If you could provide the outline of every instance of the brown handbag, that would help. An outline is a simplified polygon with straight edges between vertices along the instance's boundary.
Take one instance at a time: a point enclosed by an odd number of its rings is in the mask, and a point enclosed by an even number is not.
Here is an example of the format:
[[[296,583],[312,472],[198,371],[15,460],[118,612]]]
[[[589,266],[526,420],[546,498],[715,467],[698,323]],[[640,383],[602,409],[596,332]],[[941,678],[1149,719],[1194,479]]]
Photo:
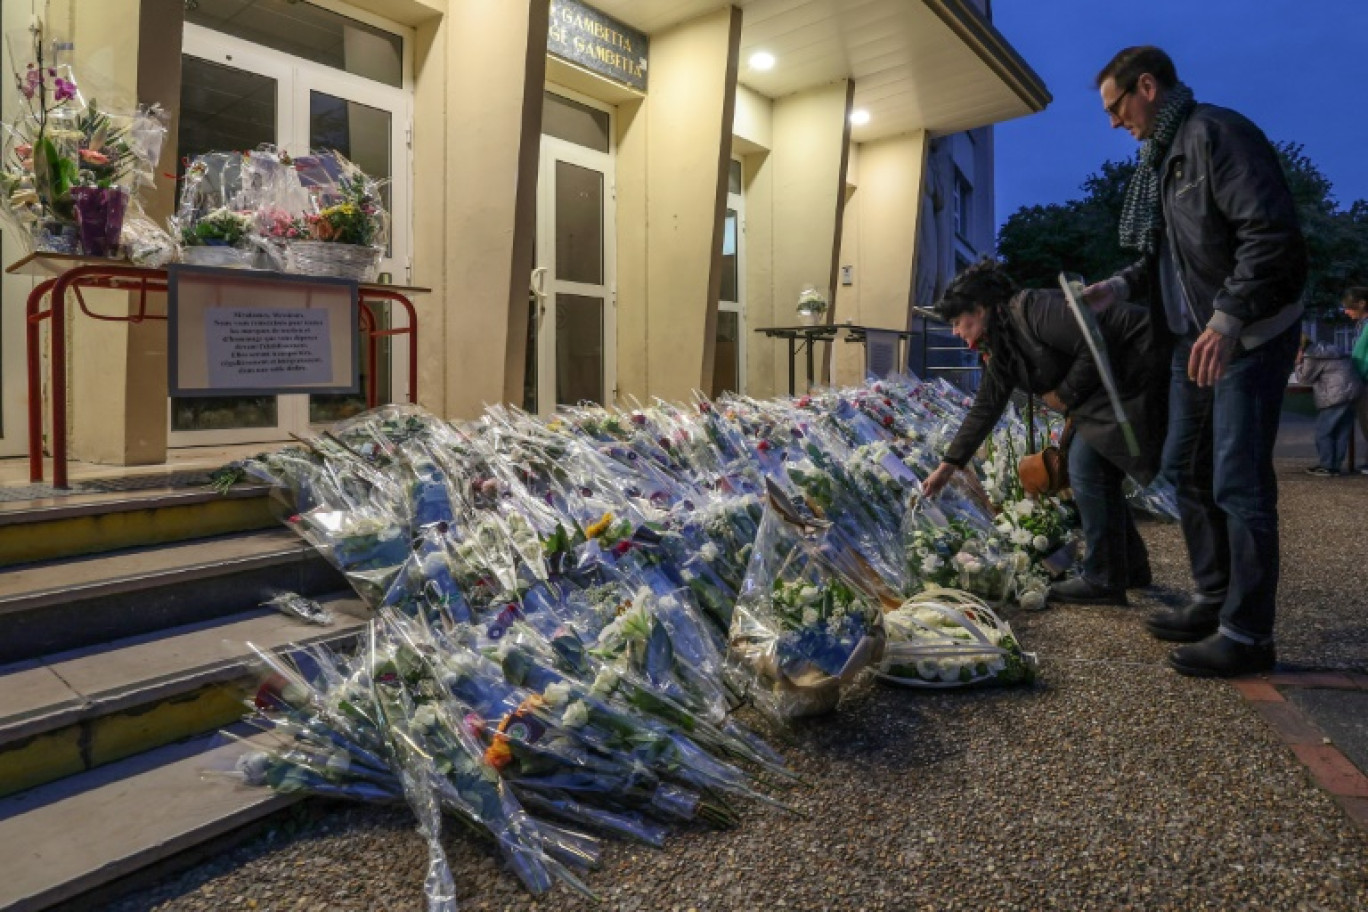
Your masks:
[[[1073,431],[1072,422],[1067,422],[1061,435],[1059,445],[1048,445],[1040,451],[1023,456],[1018,463],[1018,475],[1025,493],[1033,495],[1053,495],[1069,487],[1066,453]]]

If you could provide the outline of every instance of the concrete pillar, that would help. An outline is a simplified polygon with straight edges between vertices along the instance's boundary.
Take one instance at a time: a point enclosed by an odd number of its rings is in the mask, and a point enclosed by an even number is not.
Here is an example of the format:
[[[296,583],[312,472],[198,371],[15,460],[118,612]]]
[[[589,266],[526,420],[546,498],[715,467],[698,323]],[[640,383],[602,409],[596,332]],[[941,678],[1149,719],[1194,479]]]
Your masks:
[[[796,325],[798,296],[804,285],[811,284],[826,291],[828,302],[834,301],[844,202],[844,185],[849,139],[849,111],[854,90],[854,82],[845,80],[775,100],[773,107],[772,164],[773,324]],[[787,347],[784,341],[771,341],[774,347],[775,391],[787,394]],[[799,364],[797,385],[801,388],[805,369]],[[838,319],[833,307],[829,309],[827,320]],[[764,342],[756,338],[757,347]]]
[[[846,210],[840,262],[853,267],[854,285],[840,289],[837,317],[841,323],[848,319],[858,325],[901,330],[907,329],[915,292],[915,256],[917,229],[920,213],[927,147],[926,132],[919,131],[859,145],[858,180]],[[860,346],[838,345],[835,349],[833,380],[838,383],[859,383],[863,377],[864,365],[863,350]]]
[[[165,462],[167,434],[167,357],[166,324],[160,320],[140,323],[96,321],[78,314],[69,319],[70,406],[68,411],[71,458],[120,466]],[[50,27],[71,37],[75,47],[76,75],[85,98],[113,111],[138,103],[159,103],[171,113],[178,112],[183,4],[174,0],[109,0],[99,4],[51,5]],[[171,122],[164,148],[156,190],[141,197],[150,217],[161,224],[174,207],[175,181],[159,176],[175,169],[175,121]],[[139,304],[137,297],[126,293],[89,291],[81,293],[94,313],[133,315]],[[149,296],[149,312],[165,314],[165,295]],[[75,301],[69,303],[68,314],[75,312]]]
[[[415,195],[418,278],[433,284],[440,317],[425,307],[419,384],[423,404],[451,418],[476,417],[489,402],[522,402],[528,306],[528,291],[534,253],[538,154],[546,56],[548,0],[491,3],[486,0],[450,0],[440,25],[420,30],[419,50],[427,56],[446,56],[442,85],[445,105],[425,117],[423,102],[436,100],[427,76],[420,80],[415,125]],[[443,186],[425,183],[426,167],[437,157],[431,131],[444,129]],[[438,402],[428,397],[436,382],[443,395]],[[424,234],[438,222],[440,231]]]
[[[741,22],[741,11],[730,6],[651,36],[650,90],[643,101],[619,106],[618,199],[619,272],[618,361],[620,394],[681,400],[711,384],[717,304],[721,280],[721,251]]]

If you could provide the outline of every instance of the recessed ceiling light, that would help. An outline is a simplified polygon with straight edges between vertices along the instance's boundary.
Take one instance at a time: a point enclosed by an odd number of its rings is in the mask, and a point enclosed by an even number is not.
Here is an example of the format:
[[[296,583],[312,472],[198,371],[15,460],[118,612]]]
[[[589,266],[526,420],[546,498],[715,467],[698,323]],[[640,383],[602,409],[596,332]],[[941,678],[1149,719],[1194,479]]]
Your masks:
[[[854,109],[850,115],[850,122],[857,126],[867,124],[871,118],[870,113],[864,109]]]
[[[776,59],[773,54],[763,51],[756,51],[749,59],[749,64],[752,69],[763,71],[772,69],[776,63]]]

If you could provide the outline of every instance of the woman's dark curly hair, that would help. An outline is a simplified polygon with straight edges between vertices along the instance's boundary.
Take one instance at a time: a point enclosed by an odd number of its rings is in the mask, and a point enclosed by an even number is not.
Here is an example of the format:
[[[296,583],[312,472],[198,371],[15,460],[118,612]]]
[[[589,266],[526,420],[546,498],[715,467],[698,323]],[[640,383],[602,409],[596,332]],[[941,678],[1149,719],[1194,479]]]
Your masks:
[[[952,280],[942,297],[934,306],[937,315],[947,323],[981,305],[991,314],[1006,304],[1017,292],[1017,286],[999,261],[991,258],[984,258],[961,272]]]

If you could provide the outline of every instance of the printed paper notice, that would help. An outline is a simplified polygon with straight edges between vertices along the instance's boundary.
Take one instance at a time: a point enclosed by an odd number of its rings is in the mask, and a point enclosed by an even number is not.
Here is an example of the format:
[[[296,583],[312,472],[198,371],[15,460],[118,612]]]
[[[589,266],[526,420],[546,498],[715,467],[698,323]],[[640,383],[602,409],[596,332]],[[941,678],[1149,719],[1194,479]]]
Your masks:
[[[329,314],[326,309],[282,309],[206,308],[205,321],[210,386],[221,389],[265,388],[304,384],[326,384],[332,379]]]

